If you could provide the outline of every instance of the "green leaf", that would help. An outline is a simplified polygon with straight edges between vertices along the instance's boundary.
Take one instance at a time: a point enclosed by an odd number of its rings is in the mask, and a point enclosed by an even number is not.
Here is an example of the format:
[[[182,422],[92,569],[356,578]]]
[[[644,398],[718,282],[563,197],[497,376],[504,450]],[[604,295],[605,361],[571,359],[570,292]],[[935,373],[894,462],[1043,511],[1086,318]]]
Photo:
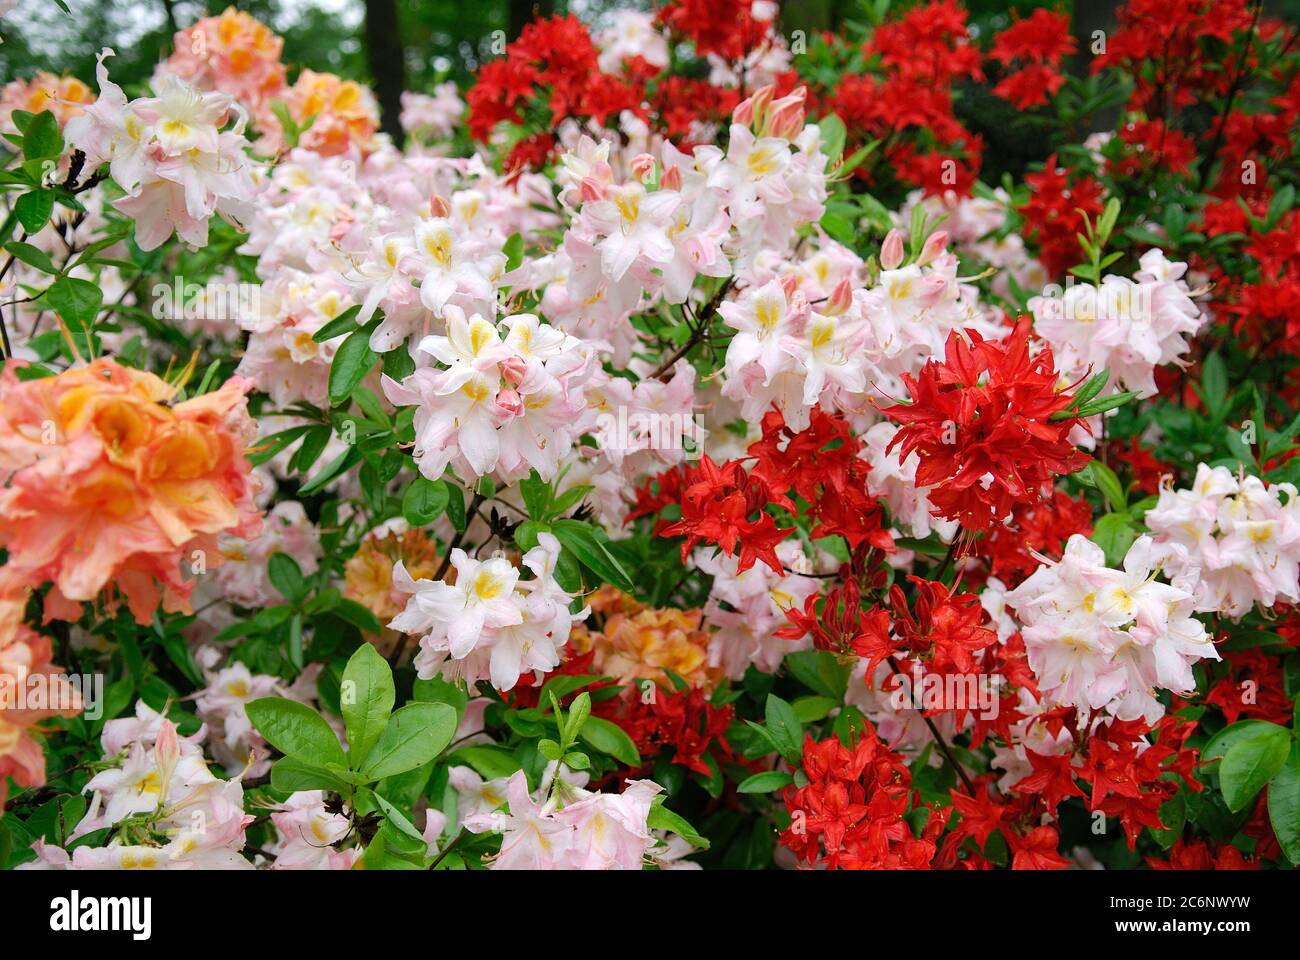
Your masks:
[[[1287,859],[1294,865],[1300,865],[1300,741],[1293,741],[1284,764],[1269,782],[1267,802],[1272,829]]]
[[[657,796],[647,817],[647,827],[651,829],[667,830],[677,835],[698,849],[705,850],[709,848],[709,841],[705,838],[685,819],[663,806]]]
[[[10,241],[4,245],[4,249],[20,261],[43,272],[56,275],[59,271],[46,252],[30,244],[18,241]]]
[[[826,651],[808,650],[795,652],[787,655],[784,662],[787,669],[801,682],[816,693],[833,699],[837,702],[842,702],[846,692],[851,668],[840,663],[833,653]]]
[[[591,711],[591,695],[585,692],[576,696],[570,705],[568,715],[565,721],[563,736],[566,746],[576,741],[585,723],[589,720]]]
[[[589,524],[569,519],[561,519],[552,524],[552,529],[557,539],[565,549],[573,553],[582,564],[602,579],[628,592],[634,591],[634,585],[624,569],[608,550]]]
[[[331,405],[338,406],[347,400],[352,392],[375,366],[379,356],[369,347],[370,334],[363,328],[354,331],[339,345],[329,372],[328,391]]]
[[[615,758],[628,767],[639,767],[642,762],[634,742],[622,728],[611,722],[602,718],[591,716],[584,723],[580,732],[580,738],[595,749]]]
[[[1086,473],[1092,482],[1102,493],[1115,513],[1127,513],[1127,501],[1123,486],[1114,471],[1105,464],[1098,460],[1092,460],[1079,473]],[[1084,482],[1088,482],[1086,478],[1080,477]]]
[[[1226,366],[1220,354],[1216,351],[1205,358],[1202,367],[1202,379],[1201,383],[1203,398],[1211,415],[1217,415],[1226,407],[1228,384]]]
[[[341,335],[348,334],[358,329],[356,318],[361,308],[357,305],[350,307],[331,320],[327,322],[312,335],[312,340],[318,343],[322,343]]]
[[[1091,540],[1103,549],[1108,567],[1118,568],[1138,534],[1129,515],[1122,513],[1110,513],[1099,518],[1094,526]]]
[[[1220,784],[1224,799],[1230,811],[1236,812],[1244,808],[1256,795],[1283,767],[1287,760],[1291,745],[1289,732],[1279,728],[1278,732],[1266,732],[1253,738],[1236,743],[1226,752],[1219,770]]]
[[[387,725],[362,765],[360,772],[371,780],[382,779],[420,766],[436,758],[451,741],[456,729],[456,710],[445,703],[411,702],[392,714]]]
[[[546,519],[551,497],[551,489],[550,484],[540,479],[534,470],[529,477],[521,480],[518,485],[528,516],[535,521],[541,521]]]
[[[60,157],[64,147],[64,139],[60,131],[58,122],[53,113],[47,110],[35,115],[28,123],[23,134],[23,154],[25,160],[32,160]]]
[[[448,516],[451,521],[456,532],[462,533],[466,530],[468,522],[467,510],[462,489],[450,480],[445,479],[441,481],[448,490],[448,502],[446,510]]]
[[[507,258],[506,273],[518,268],[523,261],[524,245],[522,236],[518,233],[512,233],[503,246],[503,252]]]
[[[765,726],[783,758],[795,766],[802,761],[803,747],[803,738],[802,725],[790,704],[773,694],[769,694],[766,699],[765,714]]]
[[[65,322],[73,333],[79,333],[91,327],[102,305],[102,291],[97,285],[82,279],[67,277],[61,277],[45,291],[44,298]]]
[[[807,696],[796,698],[791,705],[793,710],[798,719],[803,723],[812,723],[824,719],[832,709],[839,705],[840,700],[821,696]]]
[[[391,668],[371,643],[362,643],[349,659],[344,669],[340,691],[340,707],[344,719],[349,747],[348,754],[354,765],[367,756],[385,729],[395,701],[395,688]]]
[[[291,756],[285,756],[276,761],[271,768],[270,779],[272,788],[280,792],[291,793],[302,791],[325,790],[341,793],[347,792],[350,787],[347,783],[329,771]]]
[[[440,481],[433,481],[421,475],[417,477],[407,488],[403,496],[402,505],[402,516],[413,526],[422,527],[431,523],[446,511],[450,497],[446,484]]]
[[[774,770],[755,774],[742,781],[736,788],[738,793],[770,793],[794,784],[794,777],[787,772]]]
[[[506,778],[521,769],[521,764],[510,750],[496,746],[477,745],[461,748],[451,755],[451,763],[460,761],[471,767],[486,780]]]
[[[363,631],[370,633],[379,633],[384,626],[371,611],[354,600],[343,598],[330,608],[330,612]]]
[[[817,123],[823,145],[824,152],[828,160],[828,166],[833,165],[842,155],[846,141],[846,128],[842,120],[835,113],[829,113]]]
[[[325,486],[346,470],[361,460],[361,452],[354,446],[350,446],[301,486],[298,492],[300,497],[310,495]]]
[[[25,231],[30,235],[34,235],[44,227],[52,214],[56,195],[54,191],[45,189],[37,189],[21,195],[14,204],[14,213]]]
[[[268,560],[268,574],[271,584],[291,603],[298,603],[305,594],[306,586],[301,569],[296,561],[286,553],[276,552]]]
[[[1236,743],[1266,734],[1274,734],[1279,731],[1285,734],[1285,728],[1264,720],[1243,720],[1222,729],[1209,740],[1200,752],[1202,763],[1207,763],[1217,758],[1222,758]]]
[[[331,727],[318,713],[302,703],[279,697],[269,697],[252,701],[245,706],[249,720],[267,742],[284,754],[309,764],[322,767],[329,763],[346,764],[343,750]]]

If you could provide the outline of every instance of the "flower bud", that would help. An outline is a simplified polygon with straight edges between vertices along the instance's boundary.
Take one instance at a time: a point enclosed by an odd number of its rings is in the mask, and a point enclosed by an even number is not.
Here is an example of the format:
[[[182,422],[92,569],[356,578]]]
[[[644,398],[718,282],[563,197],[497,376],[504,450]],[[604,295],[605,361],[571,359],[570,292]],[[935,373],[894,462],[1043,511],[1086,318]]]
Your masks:
[[[886,270],[893,270],[898,268],[903,261],[904,251],[902,234],[896,229],[891,229],[887,235],[882,245],[880,256],[881,267]]]
[[[949,238],[948,231],[939,230],[930,235],[926,240],[918,260],[918,265],[925,265],[929,263],[946,250]]]
[[[656,165],[655,159],[650,154],[640,153],[631,160],[630,167],[632,174],[643,184],[649,183],[653,176]]]

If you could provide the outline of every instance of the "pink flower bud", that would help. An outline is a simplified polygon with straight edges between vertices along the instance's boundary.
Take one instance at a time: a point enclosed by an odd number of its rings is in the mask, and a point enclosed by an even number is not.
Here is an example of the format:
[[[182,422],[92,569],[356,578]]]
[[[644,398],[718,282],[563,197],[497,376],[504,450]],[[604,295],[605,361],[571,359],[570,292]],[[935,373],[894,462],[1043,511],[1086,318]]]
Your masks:
[[[495,404],[498,415],[508,421],[524,414],[524,403],[518,392],[512,389],[499,391],[495,399]]]
[[[165,802],[171,779],[179,760],[180,753],[176,727],[171,721],[163,718],[155,744],[155,759],[159,769],[160,803]]]
[[[607,192],[604,185],[590,177],[585,177],[581,183],[581,196],[584,203],[606,199]]]
[[[632,174],[643,184],[650,182],[655,170],[656,162],[652,156],[645,153],[640,153],[631,160],[630,167]]]
[[[947,231],[940,230],[930,235],[926,240],[918,260],[918,265],[924,265],[929,263],[946,250],[949,238]]]
[[[839,282],[832,291],[822,311],[826,316],[839,316],[848,310],[852,303],[852,289],[849,279],[846,277]]]
[[[527,373],[527,362],[519,357],[510,357],[501,364],[501,374],[504,380],[512,387],[518,387],[523,381]]]
[[[798,283],[797,278],[792,275],[787,275],[782,277],[780,282],[786,297],[788,303],[797,289]]]
[[[665,171],[660,182],[661,188],[680,191],[683,185],[683,179],[680,169],[675,165],[671,165]]]
[[[450,207],[447,200],[438,194],[434,194],[430,201],[431,216],[437,218],[446,218],[450,213]]]
[[[800,88],[794,93],[773,102],[766,121],[766,134],[792,140],[803,127],[805,118],[804,103],[806,92],[805,88]]]
[[[904,251],[902,234],[896,229],[891,229],[887,235],[882,245],[880,256],[881,267],[886,270],[893,270],[899,267],[903,261]]]

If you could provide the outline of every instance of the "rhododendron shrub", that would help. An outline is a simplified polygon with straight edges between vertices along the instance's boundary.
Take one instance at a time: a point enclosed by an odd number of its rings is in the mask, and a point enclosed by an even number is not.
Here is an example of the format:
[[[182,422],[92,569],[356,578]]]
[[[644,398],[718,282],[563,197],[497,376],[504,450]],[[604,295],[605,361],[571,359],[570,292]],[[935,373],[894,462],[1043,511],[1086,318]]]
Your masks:
[[[1075,40],[1066,12],[1045,8],[975,24],[958,0],[870,6],[869,22],[796,37],[797,4],[673,0],[584,22],[576,13],[535,20],[478,67],[474,82],[402,93],[399,147],[365,83],[284,60],[283,40],[234,8],[182,27],[145,84],[120,83],[111,49],[69,72],[8,79],[0,94],[0,346],[0,865],[22,869],[460,870],[1290,868],[1300,864],[1300,442],[1296,31],[1244,0],[1125,4],[1099,49]],[[1032,157],[1002,156],[1001,125],[1033,131]]]

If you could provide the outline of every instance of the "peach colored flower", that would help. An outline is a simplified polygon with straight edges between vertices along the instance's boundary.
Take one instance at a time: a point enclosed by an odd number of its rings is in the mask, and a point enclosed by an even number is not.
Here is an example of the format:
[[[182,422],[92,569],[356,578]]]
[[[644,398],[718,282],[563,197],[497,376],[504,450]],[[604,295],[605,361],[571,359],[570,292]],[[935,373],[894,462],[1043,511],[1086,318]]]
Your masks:
[[[247,538],[257,535],[262,518],[252,499],[258,487],[244,452],[256,434],[244,397],[252,382],[236,377],[214,392],[171,405],[178,388],[152,374],[127,368],[108,358],[50,377],[20,381],[21,360],[7,364],[0,379],[0,542],[8,551],[8,561],[0,570],[0,597],[13,598],[48,581],[54,584],[45,600],[45,618],[77,619],[81,601],[94,601],[107,586],[124,596],[137,622],[149,623],[161,599],[164,610],[188,612],[194,581],[182,578],[182,564],[198,575],[222,562],[217,535],[224,532]]]
[[[709,632],[701,627],[702,615],[700,610],[657,609],[649,607],[612,587],[604,586],[588,599],[594,613],[604,611],[603,626],[598,632],[577,624],[571,638],[581,654],[594,649],[593,668],[596,672],[616,677],[623,685],[648,678],[669,689],[675,686],[666,671],[673,671],[691,686],[711,690],[721,678],[723,671],[708,665]]]
[[[345,596],[365,606],[385,625],[405,608],[410,595],[394,589],[393,570],[396,563],[401,561],[413,579],[433,579],[440,564],[435,541],[423,528],[409,528],[404,531],[372,531],[365,537],[356,553],[345,565]],[[386,656],[403,637],[400,633],[385,627],[379,636],[366,636]],[[455,581],[455,568],[450,568],[445,579],[449,584]]]
[[[53,716],[74,716],[82,707],[79,696],[57,667],[51,664],[51,640],[22,623],[21,616],[25,598],[0,603],[0,813],[3,813],[10,776],[21,788],[43,786],[46,776],[44,752],[41,743],[31,735],[34,725]],[[46,689],[49,705],[74,704],[66,709],[46,709],[30,702],[32,696],[30,678],[42,676],[48,677]]]
[[[48,110],[57,118],[60,129],[72,118],[84,112],[79,104],[89,104],[95,100],[95,96],[88,86],[78,79],[70,76],[60,77],[45,71],[39,71],[30,81],[16,80],[6,84],[0,92],[0,132],[16,133],[17,129],[12,120],[12,114],[17,109],[35,114]]]
[[[409,528],[402,532],[391,531],[383,532],[373,531],[366,536],[356,553],[345,565],[345,596],[362,604],[386,624],[405,608],[409,594],[393,589],[393,568],[398,561],[402,562],[413,579],[432,579],[439,565],[436,542],[425,529]],[[447,580],[454,583],[454,569],[450,569]]]
[[[373,150],[373,139],[379,123],[378,108],[373,96],[367,88],[329,73],[319,73],[304,68],[295,82],[284,94],[283,99],[294,122],[301,127],[311,124],[300,136],[298,146],[325,156],[344,154],[354,146],[364,155]],[[269,153],[277,152],[282,145],[283,132],[279,120],[268,110],[258,116],[258,125],[266,134],[257,147]]]
[[[204,91],[216,91],[229,95],[247,107],[250,113],[258,113],[274,99],[283,96],[287,86],[285,69],[281,61],[283,39],[254,17],[230,7],[219,16],[204,18],[175,34],[175,52],[160,68],[178,75]]]

